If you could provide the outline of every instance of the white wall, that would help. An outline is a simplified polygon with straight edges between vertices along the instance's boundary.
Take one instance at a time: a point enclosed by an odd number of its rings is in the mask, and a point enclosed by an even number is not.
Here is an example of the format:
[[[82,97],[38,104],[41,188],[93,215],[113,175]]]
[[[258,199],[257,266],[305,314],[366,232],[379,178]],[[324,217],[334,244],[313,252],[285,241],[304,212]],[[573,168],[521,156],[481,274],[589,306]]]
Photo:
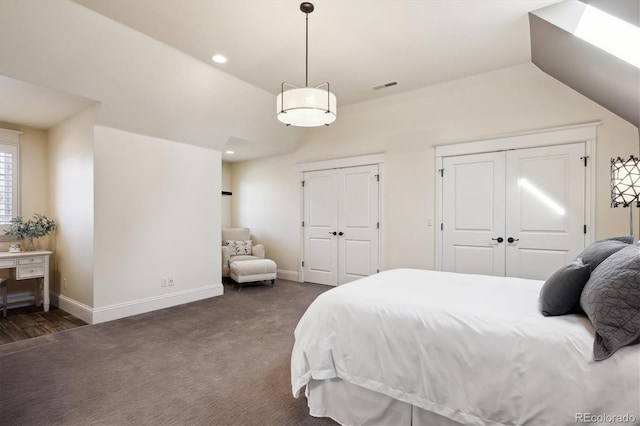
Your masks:
[[[49,147],[49,200],[51,216],[58,223],[51,269],[51,291],[73,301],[90,307],[94,306],[93,273],[94,251],[93,244],[94,206],[93,202],[94,196],[93,128],[96,115],[100,106],[96,104],[57,125],[48,131]]]
[[[221,219],[221,154],[217,151],[100,126],[94,128],[95,193],[94,292],[95,310],[94,323],[149,310],[222,294],[220,241]],[[161,287],[161,277],[175,277],[174,287]]]
[[[609,157],[638,154],[638,130],[633,126],[529,64],[525,64],[365,103],[339,108],[337,121],[330,126],[310,130],[294,154],[232,164],[233,222],[251,228],[253,234],[267,246],[279,269],[297,271],[299,263],[300,191],[298,164],[304,162],[380,152],[385,152],[383,206],[384,211],[383,232],[385,251],[384,268],[410,267],[433,269],[435,261],[434,226],[427,226],[427,217],[435,218],[435,146],[539,129],[596,121],[603,121],[598,130],[596,180],[596,237],[628,233],[628,209],[609,209]]]

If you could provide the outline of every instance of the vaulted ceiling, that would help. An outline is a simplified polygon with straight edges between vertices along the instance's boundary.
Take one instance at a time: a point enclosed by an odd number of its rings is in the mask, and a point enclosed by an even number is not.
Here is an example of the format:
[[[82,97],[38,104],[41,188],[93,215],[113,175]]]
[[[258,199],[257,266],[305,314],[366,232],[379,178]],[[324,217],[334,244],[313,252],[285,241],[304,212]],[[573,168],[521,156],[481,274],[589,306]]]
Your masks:
[[[141,0],[1,0],[0,11],[0,93],[0,121],[7,121],[2,108],[11,103],[4,87],[13,86],[13,94],[43,86],[50,94],[59,91],[68,104],[73,98],[79,108],[91,101],[102,102],[99,123],[124,129],[218,149],[238,148],[237,160],[292,151],[301,138],[304,130],[284,127],[275,119],[275,97],[283,81],[303,86],[305,71],[305,21],[297,0],[179,0],[172,1]],[[431,1],[397,0],[346,1],[315,0],[315,11],[309,15],[309,85],[329,81],[338,98],[338,121],[343,107],[447,81],[532,61],[532,50],[536,65],[553,75],[542,57],[548,47],[539,43],[538,28],[547,34],[559,30],[531,12],[556,5],[562,0],[435,0]],[[214,64],[210,58],[217,52],[229,58],[226,64]],[[52,118],[38,122],[21,123],[46,129]],[[373,88],[392,81],[399,83],[386,89]],[[21,124],[15,113],[12,121]],[[534,35],[531,39],[529,18]]]
[[[348,105],[463,77],[481,73],[530,61],[529,36],[527,12],[552,4],[559,0],[532,0],[502,1],[498,0],[418,1],[386,0],[356,1],[314,0],[315,9],[309,16],[309,85],[316,85],[329,80],[341,106]],[[78,3],[188,54],[275,95],[279,90],[282,81],[304,86],[305,67],[305,16],[299,9],[300,1],[267,1],[261,0],[233,1],[73,0]],[[229,61],[219,66],[210,60],[214,53],[224,54]],[[394,87],[378,90],[373,88],[392,81],[399,82]]]

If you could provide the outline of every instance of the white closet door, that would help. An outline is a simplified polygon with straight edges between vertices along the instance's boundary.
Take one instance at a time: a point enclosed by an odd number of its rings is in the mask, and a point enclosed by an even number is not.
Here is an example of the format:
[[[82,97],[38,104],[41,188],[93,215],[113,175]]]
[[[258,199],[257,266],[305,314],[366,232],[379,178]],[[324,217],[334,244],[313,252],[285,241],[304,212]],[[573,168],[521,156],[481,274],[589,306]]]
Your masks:
[[[338,169],[338,222],[339,226],[338,245],[338,285],[374,274],[378,271],[379,248],[378,211],[379,207],[378,174],[378,165]]]
[[[585,184],[586,170],[581,159],[585,154],[585,143],[551,146],[492,153],[447,157],[443,159],[443,270],[457,272],[539,279],[546,279],[556,270],[576,256],[585,247]]]
[[[443,271],[471,273],[499,276],[505,275],[504,227],[505,221],[505,156],[504,152],[470,155],[443,158]],[[499,237],[504,242],[498,242]]]
[[[307,172],[304,173],[304,229],[304,241],[303,272],[305,281],[335,286],[377,273],[379,266],[379,210],[378,165],[363,166]]]
[[[304,241],[304,263],[303,270],[305,281],[335,286],[337,282],[338,272],[337,264],[338,246],[337,175],[336,170],[323,170],[304,173]]]
[[[557,269],[571,260],[584,248],[585,200],[585,167],[580,158],[585,155],[585,143],[507,151],[506,201],[507,215],[505,238],[506,238],[506,275],[534,279],[546,279]]]

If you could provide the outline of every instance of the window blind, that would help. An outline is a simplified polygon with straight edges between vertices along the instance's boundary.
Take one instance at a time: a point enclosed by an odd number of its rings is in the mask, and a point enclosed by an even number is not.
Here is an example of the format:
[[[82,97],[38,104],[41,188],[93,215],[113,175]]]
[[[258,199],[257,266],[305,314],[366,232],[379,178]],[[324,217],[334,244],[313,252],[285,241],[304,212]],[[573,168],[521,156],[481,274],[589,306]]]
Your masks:
[[[17,206],[18,187],[17,158],[17,146],[10,144],[4,144],[0,143],[0,225],[4,225],[10,223],[11,218],[18,215]]]
[[[13,190],[14,179],[13,172],[13,165],[14,159],[12,153],[0,152],[0,224],[4,224],[9,223],[14,214],[13,207],[13,199],[14,195]]]

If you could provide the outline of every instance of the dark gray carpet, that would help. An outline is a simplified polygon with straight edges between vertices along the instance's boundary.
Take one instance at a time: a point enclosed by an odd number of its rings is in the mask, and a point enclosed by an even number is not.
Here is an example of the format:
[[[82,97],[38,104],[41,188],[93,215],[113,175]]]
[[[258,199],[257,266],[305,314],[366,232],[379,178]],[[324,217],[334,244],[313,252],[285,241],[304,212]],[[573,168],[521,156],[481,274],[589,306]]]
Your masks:
[[[332,420],[309,417],[305,398],[294,399],[291,394],[290,375],[290,359],[294,328],[307,306],[329,287],[278,280],[276,287],[251,287],[238,291],[225,284],[225,296],[209,299],[93,326],[88,326],[0,346],[0,425],[41,425],[58,424],[83,425],[336,425]]]

